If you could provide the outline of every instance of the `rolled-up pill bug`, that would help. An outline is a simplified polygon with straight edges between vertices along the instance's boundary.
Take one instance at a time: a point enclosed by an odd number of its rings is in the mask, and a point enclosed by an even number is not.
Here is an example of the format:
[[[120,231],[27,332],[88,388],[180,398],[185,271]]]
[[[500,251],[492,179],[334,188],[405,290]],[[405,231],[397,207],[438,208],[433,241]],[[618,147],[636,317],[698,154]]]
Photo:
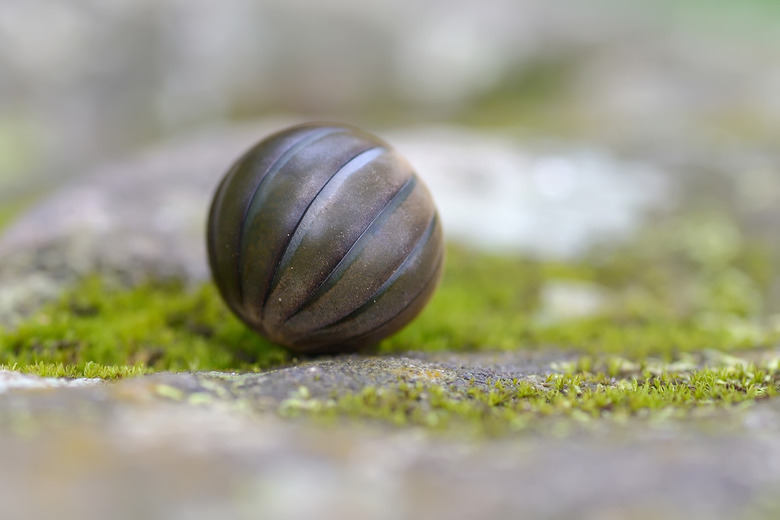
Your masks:
[[[272,341],[296,351],[312,354],[346,352],[374,344],[405,326],[422,310],[432,295],[441,276],[444,256],[442,227],[431,196],[408,162],[385,142],[354,127],[338,124],[304,124],[280,131],[259,142],[234,164],[218,187],[211,206],[208,225],[208,253],[214,280],[228,306],[251,328]]]

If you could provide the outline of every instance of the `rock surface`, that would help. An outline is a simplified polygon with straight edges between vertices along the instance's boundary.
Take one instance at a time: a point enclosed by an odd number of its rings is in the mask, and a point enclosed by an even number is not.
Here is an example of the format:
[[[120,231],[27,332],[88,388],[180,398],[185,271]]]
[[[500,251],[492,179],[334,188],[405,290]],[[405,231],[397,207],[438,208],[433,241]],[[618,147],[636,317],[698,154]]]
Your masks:
[[[402,380],[454,381],[488,373],[524,378],[542,377],[550,371],[550,357],[508,354],[496,357],[445,356],[430,359],[353,357],[317,361],[259,375],[162,374],[115,384],[56,390],[11,390],[0,398],[0,502],[5,520],[56,517],[62,519],[193,519],[296,518],[371,519],[416,518],[448,519],[489,518],[658,518],[683,519],[774,518],[778,511],[776,488],[780,483],[780,406],[772,400],[741,411],[724,411],[685,425],[646,425],[555,436],[517,435],[481,443],[412,428],[390,428],[357,423],[324,424],[282,419],[276,414],[288,399],[299,399],[301,386],[309,389],[311,400],[337,389]],[[726,420],[729,428],[711,428]]]
[[[450,391],[487,387],[491,382],[520,380],[538,384],[572,360],[570,354],[551,353],[453,354],[415,354],[405,357],[349,357],[315,360],[260,374],[160,374],[114,384],[44,379],[0,370],[0,517],[11,520],[55,516],[62,519],[119,518],[256,518],[260,510],[265,518],[571,518],[665,518],[676,519],[776,518],[780,510],[775,491],[780,483],[780,406],[774,401],[709,413],[683,421],[643,422],[578,429],[574,419],[495,439],[462,438],[455,432],[433,433],[414,427],[397,428],[358,421],[323,424],[289,417],[372,386],[385,387],[401,382],[441,385]],[[759,232],[769,233],[776,187],[765,182],[759,199],[753,198],[743,179],[761,179],[773,156],[723,151],[704,160],[692,152],[680,157],[617,158],[595,146],[549,145],[456,128],[431,128],[381,133],[408,155],[434,193],[450,236],[484,247],[512,248],[549,258],[576,256],[605,240],[616,242],[642,225],[647,215],[692,201],[691,194],[714,197]],[[183,138],[65,185],[18,220],[0,238],[0,321],[13,321],[86,274],[98,272],[134,283],[149,277],[174,276],[196,281],[207,278],[203,239],[204,216],[211,192],[229,163],[257,138],[290,121],[267,121],[253,126],[222,128]],[[541,292],[541,320],[553,321],[592,312],[609,303],[596,286],[564,282]],[[704,247],[739,248],[738,233],[733,244],[710,244],[704,235],[697,243]]]
[[[441,120],[451,113],[510,128],[506,134],[453,127],[371,128],[409,157],[437,198],[449,238],[488,248],[508,248],[547,258],[576,257],[599,243],[618,243],[660,212],[682,206],[729,211],[765,244],[779,244],[780,192],[776,138],[780,124],[777,30],[770,20],[696,17],[699,23],[682,23],[663,7],[640,8],[606,0],[561,4],[539,0],[442,3],[405,0],[380,3],[228,0],[223,2],[144,0],[75,7],[54,1],[10,1],[0,6],[0,42],[15,52],[0,55],[0,136],[0,205],[43,185],[56,187],[0,236],[0,325],[15,321],[86,274],[97,272],[133,283],[151,276],[206,280],[203,228],[209,196],[229,164],[256,139],[293,121],[281,118],[243,126],[211,127],[75,178],[73,172],[151,140],[208,121],[278,110],[375,115],[398,105],[411,121]],[[585,428],[572,419],[496,438],[471,438],[459,431],[438,432],[365,421],[318,422],[296,414],[374,386],[435,383],[453,392],[519,380],[537,385],[572,361],[571,354],[551,353],[413,354],[403,357],[356,356],[311,360],[260,374],[167,373],[114,383],[42,378],[0,369],[0,519],[281,519],[510,518],[539,519],[775,519],[780,517],[780,403],[775,399],[692,414],[684,420],[608,422]],[[552,322],[596,311],[610,302],[599,287],[568,282],[543,288],[540,319]],[[691,248],[726,258],[743,245],[735,223],[727,218],[714,233],[698,227]],[[573,140],[540,138],[544,134],[579,136]],[[716,363],[704,356],[693,365]]]
[[[0,370],[0,394],[11,390],[28,389],[39,389],[88,386],[103,382],[101,380],[84,378],[78,379],[50,378],[43,378],[8,370]]]
[[[268,518],[571,518],[775,518],[780,510],[775,491],[780,483],[780,406],[774,401],[714,412],[687,421],[643,422],[578,430],[574,420],[487,441],[358,421],[321,424],[288,416],[371,386],[386,387],[401,382],[443,385],[446,389],[488,388],[488,382],[520,380],[537,384],[571,360],[568,354],[515,352],[499,354],[417,354],[406,357],[349,357],[318,360],[259,374],[161,374],[114,384],[44,379],[0,370],[0,502],[3,519],[178,518]],[[765,172],[772,156],[722,162],[715,175],[693,152],[682,158],[618,159],[593,146],[549,145],[460,129],[430,128],[386,133],[387,138],[407,154],[436,194],[449,235],[486,247],[511,247],[546,257],[574,256],[605,239],[617,241],[641,225],[646,215],[690,199],[690,193],[723,194],[721,201],[760,230],[775,207],[770,203],[750,206],[743,182],[739,171]],[[21,217],[0,239],[0,319],[11,322],[84,275],[95,272],[133,282],[149,277],[174,276],[196,281],[208,277],[203,250],[204,217],[210,194],[223,170],[252,140],[288,122],[269,121],[253,126],[219,129],[181,139],[68,184]],[[562,319],[606,305],[605,296],[594,287],[570,283],[544,289],[541,320]],[[762,200],[774,200],[776,189],[766,182]]]

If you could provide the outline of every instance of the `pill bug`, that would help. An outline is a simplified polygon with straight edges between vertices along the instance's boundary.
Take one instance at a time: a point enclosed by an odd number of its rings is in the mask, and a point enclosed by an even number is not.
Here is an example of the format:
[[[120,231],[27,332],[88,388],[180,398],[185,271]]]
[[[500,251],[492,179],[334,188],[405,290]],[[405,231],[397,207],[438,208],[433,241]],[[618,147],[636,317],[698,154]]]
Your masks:
[[[352,351],[375,343],[406,325],[421,311],[434,292],[442,271],[444,256],[442,227],[431,196],[408,162],[385,142],[354,127],[338,124],[304,124],[285,129],[259,142],[231,167],[218,187],[210,209],[207,238],[209,261],[215,282],[226,303],[241,320],[264,337],[296,351],[315,354]]]

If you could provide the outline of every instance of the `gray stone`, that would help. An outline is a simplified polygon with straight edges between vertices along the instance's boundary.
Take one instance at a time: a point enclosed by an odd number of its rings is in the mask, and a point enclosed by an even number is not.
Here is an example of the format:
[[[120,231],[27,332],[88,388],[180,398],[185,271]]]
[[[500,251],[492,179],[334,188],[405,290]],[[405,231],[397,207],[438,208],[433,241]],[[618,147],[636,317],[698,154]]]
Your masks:
[[[56,517],[64,520],[115,519],[283,518],[384,519],[399,518],[466,519],[475,517],[544,519],[561,518],[656,518],[687,519],[772,518],[779,510],[775,490],[780,483],[780,407],[775,399],[744,410],[725,410],[685,423],[645,424],[556,435],[517,434],[486,442],[473,442],[453,434],[431,434],[418,429],[341,422],[328,424],[283,420],[274,412],[283,408],[285,394],[304,384],[313,399],[337,389],[344,394],[369,381],[407,380],[451,382],[480,370],[494,374],[497,366],[519,378],[533,378],[549,371],[549,360],[508,354],[492,358],[443,355],[441,360],[367,358],[316,361],[260,375],[164,374],[107,385],[55,390],[13,390],[0,395],[0,500],[5,520]],[[714,432],[709,423],[730,423]]]
[[[299,362],[295,365],[257,374],[241,374],[235,375],[219,373],[173,374],[163,373],[150,376],[145,380],[165,388],[162,394],[195,401],[221,399],[240,401],[261,406],[261,410],[274,409],[290,398],[300,398],[303,392],[304,400],[324,400],[359,391],[367,387],[387,388],[400,383],[436,384],[455,390],[469,388],[487,390],[499,380],[511,384],[514,379],[535,379],[556,371],[558,365],[573,356],[553,351],[538,353],[521,351],[517,352],[473,354],[449,354],[412,353],[405,357],[380,357],[360,355],[344,356]]]
[[[13,371],[0,369],[0,394],[11,390],[26,389],[41,389],[67,387],[77,387],[97,384],[103,382],[99,379],[85,378],[74,379],[56,378],[45,378]]]

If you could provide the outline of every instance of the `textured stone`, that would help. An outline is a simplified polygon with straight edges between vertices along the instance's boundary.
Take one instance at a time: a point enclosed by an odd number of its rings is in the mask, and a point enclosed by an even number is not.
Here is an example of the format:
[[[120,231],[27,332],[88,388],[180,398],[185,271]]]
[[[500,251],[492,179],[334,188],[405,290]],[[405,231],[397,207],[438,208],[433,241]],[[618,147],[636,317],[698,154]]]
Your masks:
[[[0,394],[11,390],[26,389],[39,389],[69,387],[77,387],[97,384],[102,382],[101,380],[85,378],[77,379],[51,378],[43,378],[31,375],[8,370],[0,370]]]
[[[0,498],[4,517],[10,520],[56,516],[61,519],[206,518],[305,518],[362,519],[423,518],[455,520],[473,518],[656,518],[687,519],[772,518],[778,511],[775,491],[780,483],[780,407],[775,399],[746,410],[722,410],[708,420],[730,424],[716,433],[703,423],[630,426],[564,436],[515,435],[487,442],[474,442],[412,430],[347,423],[312,426],[310,422],[284,420],[272,413],[296,387],[306,385],[312,397],[400,379],[451,383],[479,372],[532,378],[549,372],[552,357],[509,354],[476,357],[445,354],[440,359],[376,358],[353,357],[319,361],[258,375],[168,374],[85,388],[29,391],[13,390],[0,395]]]
[[[533,378],[553,372],[555,365],[571,357],[557,352],[534,353],[516,352],[459,355],[455,354],[417,354],[412,357],[378,357],[355,355],[300,362],[296,365],[258,374],[244,374],[236,375],[217,373],[175,374],[162,373],[147,377],[144,381],[165,387],[161,395],[177,396],[181,399],[188,399],[194,394],[198,400],[207,397],[257,403],[274,408],[304,388],[308,399],[323,399],[355,392],[369,386],[386,387],[402,382],[411,383],[433,383],[454,388],[471,388],[488,389],[489,382],[519,378]]]

